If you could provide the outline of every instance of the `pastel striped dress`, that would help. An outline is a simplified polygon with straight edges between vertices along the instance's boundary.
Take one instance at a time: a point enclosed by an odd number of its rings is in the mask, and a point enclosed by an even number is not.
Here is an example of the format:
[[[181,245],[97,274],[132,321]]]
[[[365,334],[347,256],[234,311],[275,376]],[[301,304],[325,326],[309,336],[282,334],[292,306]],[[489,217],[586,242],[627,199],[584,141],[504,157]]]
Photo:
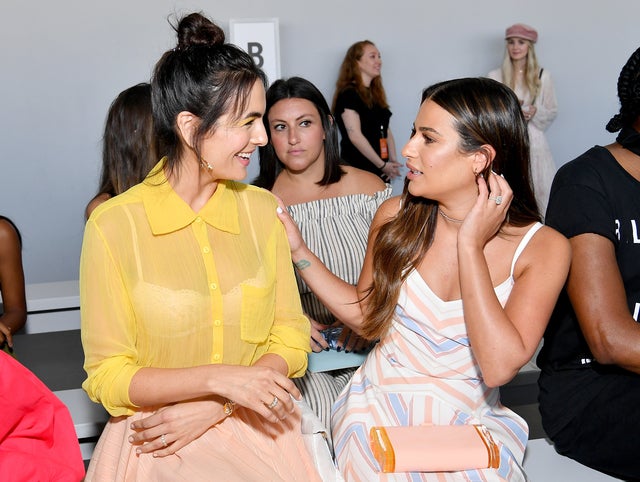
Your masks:
[[[500,403],[499,390],[485,385],[477,362],[470,347],[463,315],[462,300],[444,301],[434,294],[417,271],[413,269],[402,287],[393,321],[388,332],[360,367],[333,406],[332,427],[337,464],[346,481],[515,481],[527,480],[521,467],[528,434],[528,426],[523,419]],[[481,423],[487,426],[496,442],[500,445],[501,464],[499,468],[445,473],[378,473],[378,466],[369,447],[369,429],[375,425],[410,426],[425,424],[443,425]],[[542,225],[536,222],[526,234],[515,251],[510,276],[494,290],[503,307],[513,287],[513,270],[518,257],[532,236]]]

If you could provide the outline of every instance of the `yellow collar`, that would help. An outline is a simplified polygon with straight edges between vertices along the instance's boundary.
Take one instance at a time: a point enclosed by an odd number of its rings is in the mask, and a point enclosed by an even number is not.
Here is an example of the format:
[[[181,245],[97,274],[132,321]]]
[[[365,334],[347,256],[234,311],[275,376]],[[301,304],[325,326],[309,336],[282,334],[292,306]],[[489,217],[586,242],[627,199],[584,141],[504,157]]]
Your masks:
[[[187,203],[177,195],[169,183],[164,172],[165,158],[157,163],[143,182],[141,193],[145,211],[154,235],[162,235],[182,229],[191,224],[199,217],[213,227],[234,234],[239,234],[239,226],[237,200],[234,193],[238,188],[237,183],[230,181],[220,181],[215,192],[200,211],[196,214]]]

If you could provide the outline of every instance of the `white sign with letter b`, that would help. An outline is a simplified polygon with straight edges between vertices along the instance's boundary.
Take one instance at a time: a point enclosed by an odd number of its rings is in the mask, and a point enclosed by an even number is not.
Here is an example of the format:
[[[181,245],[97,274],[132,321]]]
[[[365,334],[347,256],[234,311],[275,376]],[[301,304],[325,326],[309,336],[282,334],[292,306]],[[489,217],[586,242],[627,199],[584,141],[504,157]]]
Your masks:
[[[272,18],[270,19],[235,19],[230,20],[230,42],[246,51],[252,57],[254,61],[266,74],[270,83],[280,78],[279,26],[278,18]]]

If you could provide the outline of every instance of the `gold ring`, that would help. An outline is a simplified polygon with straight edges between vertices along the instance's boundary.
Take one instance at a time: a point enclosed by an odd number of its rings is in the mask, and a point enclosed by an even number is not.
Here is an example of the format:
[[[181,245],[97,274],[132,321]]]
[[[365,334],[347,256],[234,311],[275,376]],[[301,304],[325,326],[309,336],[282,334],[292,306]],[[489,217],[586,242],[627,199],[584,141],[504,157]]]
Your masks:
[[[162,443],[164,448],[165,446],[165,449],[168,445],[166,441],[166,434],[162,434],[160,438]]]
[[[233,414],[235,407],[235,402],[231,401],[232,400],[228,400],[224,403],[223,408],[224,412],[226,416],[230,416]]]
[[[278,398],[274,396],[274,398],[272,402],[268,405],[268,408],[273,409],[278,405],[279,401],[279,399]]]

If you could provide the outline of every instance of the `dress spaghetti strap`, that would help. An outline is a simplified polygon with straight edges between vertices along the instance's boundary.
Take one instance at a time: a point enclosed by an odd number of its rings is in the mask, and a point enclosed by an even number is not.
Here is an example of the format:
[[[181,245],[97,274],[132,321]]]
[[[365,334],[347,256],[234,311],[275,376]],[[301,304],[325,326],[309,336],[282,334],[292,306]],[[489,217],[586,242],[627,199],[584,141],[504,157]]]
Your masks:
[[[544,224],[537,222],[531,226],[531,227],[523,237],[516,250],[512,262],[510,272],[510,276],[513,277],[515,265],[520,255],[525,248],[528,244],[530,240],[533,236]]]

